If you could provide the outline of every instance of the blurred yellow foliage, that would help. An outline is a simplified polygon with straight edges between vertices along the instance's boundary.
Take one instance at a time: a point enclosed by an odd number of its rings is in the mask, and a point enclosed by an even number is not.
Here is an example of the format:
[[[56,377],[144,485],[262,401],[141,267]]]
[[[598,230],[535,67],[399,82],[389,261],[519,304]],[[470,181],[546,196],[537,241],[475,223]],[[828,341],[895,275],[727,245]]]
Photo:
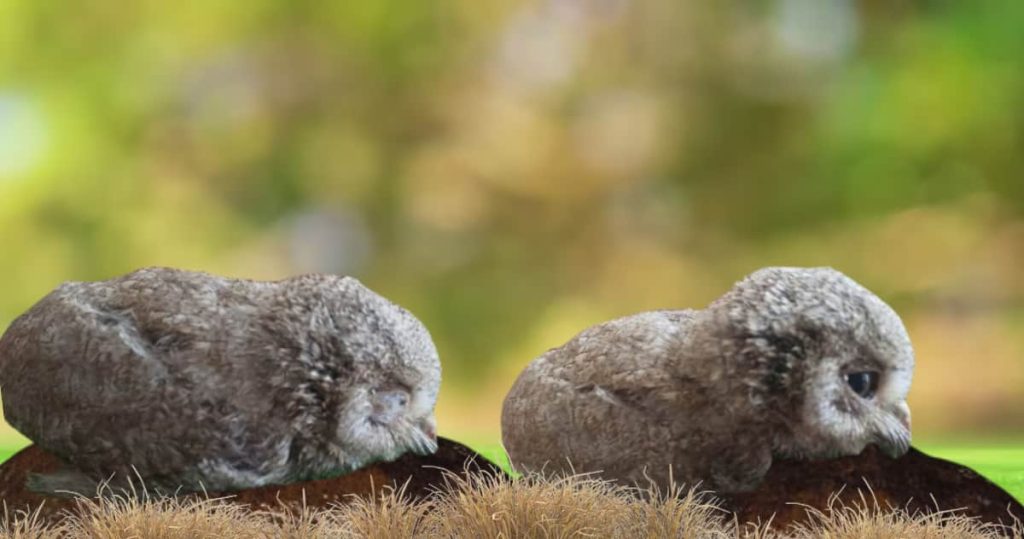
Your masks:
[[[352,274],[423,318],[439,345],[446,375],[438,410],[442,434],[496,439],[501,400],[522,365],[591,324],[647,309],[702,307],[758,266],[830,264],[877,292],[904,316],[918,351],[919,365],[912,395],[916,432],[932,437],[974,432],[1019,436],[1024,430],[1024,176],[1019,156],[1024,148],[1024,4],[828,1],[705,2],[666,0],[454,0],[288,3],[260,0],[195,4],[98,0],[57,6],[33,0],[6,0],[0,11],[0,328],[64,280],[104,279],[146,265],[169,265],[266,280],[309,271]]]

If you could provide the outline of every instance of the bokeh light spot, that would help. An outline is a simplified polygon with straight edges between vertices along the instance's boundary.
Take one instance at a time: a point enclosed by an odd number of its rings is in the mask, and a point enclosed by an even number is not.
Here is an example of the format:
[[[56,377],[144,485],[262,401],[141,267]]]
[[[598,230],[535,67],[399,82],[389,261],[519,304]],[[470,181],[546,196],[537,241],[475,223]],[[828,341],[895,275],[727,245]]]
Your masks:
[[[18,93],[0,91],[0,181],[14,179],[29,172],[40,162],[46,146],[46,126],[41,111],[28,97]]]

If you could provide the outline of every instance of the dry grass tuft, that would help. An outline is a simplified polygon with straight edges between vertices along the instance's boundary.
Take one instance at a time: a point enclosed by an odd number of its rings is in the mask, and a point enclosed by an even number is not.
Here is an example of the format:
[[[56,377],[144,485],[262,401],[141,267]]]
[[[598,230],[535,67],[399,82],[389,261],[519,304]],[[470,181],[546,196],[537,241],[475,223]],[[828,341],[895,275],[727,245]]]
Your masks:
[[[348,504],[336,506],[328,511],[342,533],[334,536],[372,539],[430,537],[434,527],[430,519],[433,509],[433,502],[429,500],[414,503],[407,497],[404,486],[399,489],[385,488],[379,495],[372,499],[354,496]]]
[[[300,508],[294,509],[279,500],[280,506],[279,510],[271,511],[262,510],[246,513],[255,526],[263,528],[264,537],[272,537],[276,539],[330,539],[347,536],[341,523],[336,520],[332,512],[308,507],[304,494]]]
[[[68,537],[98,539],[147,538],[166,539],[212,537],[310,539],[343,538],[464,538],[485,539],[597,537],[710,538],[776,539],[947,538],[986,539],[1001,537],[1012,531],[1017,539],[1024,539],[1024,522],[1010,530],[948,513],[910,514],[897,508],[882,508],[876,499],[862,497],[859,503],[842,505],[835,496],[824,511],[808,507],[810,521],[780,533],[769,528],[769,523],[735,523],[729,514],[715,506],[704,492],[674,488],[668,490],[625,488],[585,475],[545,478],[535,474],[514,480],[503,476],[465,473],[447,475],[447,484],[427,500],[411,501],[403,489],[384,488],[373,499],[353,498],[348,504],[321,509],[307,507],[304,501],[297,510],[283,505],[279,511],[252,511],[223,499],[181,498],[148,499],[127,495],[109,495],[100,499],[79,498],[78,513],[69,515],[58,525],[48,525],[40,519],[38,511],[8,513],[6,506],[0,532],[2,538],[23,539]]]
[[[902,508],[888,506],[883,508],[873,494],[870,500],[862,494],[858,502],[844,505],[838,502],[837,496],[832,496],[825,511],[807,506],[810,519],[807,523],[793,526],[786,535],[795,539],[864,539],[884,537],[889,538],[966,539],[989,539],[993,537],[1004,537],[1009,533],[1018,538],[1024,537],[1018,528],[1016,533],[1004,526],[985,523],[947,511],[928,513],[911,513]]]
[[[116,495],[100,499],[78,498],[78,513],[64,519],[60,527],[63,537],[78,537],[96,539],[144,538],[149,539],[184,539],[200,537],[266,538],[266,526],[241,506],[229,503],[222,499],[184,498],[163,498],[151,500],[141,500],[137,497],[125,495]]]
[[[635,491],[623,532],[625,537],[707,538],[732,537],[737,535],[738,525],[725,519],[729,514],[714,504],[710,493],[700,491],[695,488],[685,490],[680,486],[674,485],[663,491],[653,481],[647,489]]]
[[[436,531],[442,537],[512,538],[517,537],[595,537],[620,525],[622,517],[629,510],[629,501],[610,484],[585,476],[545,479],[533,475],[514,480],[497,475],[482,474],[478,475],[448,475],[449,487],[440,492],[435,501]]]
[[[31,512],[24,510],[10,511],[5,501],[3,507],[3,522],[0,522],[0,537],[7,539],[46,539],[62,537],[56,526],[43,522],[40,518],[41,505]]]

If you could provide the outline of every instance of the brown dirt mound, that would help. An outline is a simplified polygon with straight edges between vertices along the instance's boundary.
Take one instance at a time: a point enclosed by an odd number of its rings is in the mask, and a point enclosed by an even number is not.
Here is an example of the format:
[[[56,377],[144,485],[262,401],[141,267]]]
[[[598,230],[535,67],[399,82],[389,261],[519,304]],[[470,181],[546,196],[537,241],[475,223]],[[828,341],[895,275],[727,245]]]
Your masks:
[[[283,506],[297,508],[303,503],[304,495],[306,507],[319,508],[346,501],[350,495],[369,496],[388,486],[397,487],[407,483],[405,493],[414,499],[426,497],[432,489],[444,487],[444,470],[461,474],[465,471],[504,474],[501,469],[462,444],[439,437],[437,452],[428,456],[406,455],[393,462],[374,464],[352,473],[336,478],[264,487],[229,493],[209,493],[210,497],[228,496],[234,502],[247,505],[254,509],[275,509]],[[46,521],[58,519],[62,510],[74,510],[76,506],[74,499],[42,496],[27,490],[24,486],[28,473],[48,473],[60,468],[61,460],[35,445],[30,445],[0,465],[0,496],[11,512],[21,509],[34,509],[45,503],[39,516]]]
[[[903,457],[896,459],[889,458],[870,445],[861,455],[817,462],[781,461],[775,462],[760,487],[753,492],[725,497],[725,506],[734,510],[741,521],[765,521],[774,513],[773,528],[780,529],[791,523],[807,521],[808,510],[800,504],[826,511],[831,494],[839,492],[838,499],[843,504],[860,504],[863,498],[872,507],[876,501],[880,509],[901,508],[911,512],[933,513],[939,510],[954,510],[958,514],[977,518],[984,522],[1009,525],[1013,523],[1013,516],[1024,521],[1024,507],[1007,492],[967,467],[926,455],[913,448]]]

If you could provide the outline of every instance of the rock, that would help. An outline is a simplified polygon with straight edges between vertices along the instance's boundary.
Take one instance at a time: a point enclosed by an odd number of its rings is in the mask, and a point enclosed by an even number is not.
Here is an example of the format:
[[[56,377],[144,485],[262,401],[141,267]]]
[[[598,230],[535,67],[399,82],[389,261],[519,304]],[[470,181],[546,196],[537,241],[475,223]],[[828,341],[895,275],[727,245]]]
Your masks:
[[[232,502],[247,505],[255,510],[301,507],[304,491],[306,507],[317,508],[345,502],[353,495],[367,497],[387,486],[400,486],[408,481],[405,493],[415,499],[422,499],[434,489],[445,488],[444,470],[461,474],[467,470],[473,473],[481,472],[505,475],[501,469],[466,446],[445,438],[438,438],[438,451],[431,455],[423,456],[407,454],[392,462],[374,464],[347,475],[329,479],[263,487],[228,493],[210,493],[210,497],[225,497]],[[43,473],[59,469],[61,461],[36,445],[30,445],[0,465],[0,496],[13,515],[15,510],[35,509],[43,504],[40,515],[43,520],[52,521],[59,519],[61,510],[75,511],[76,502],[69,498],[45,497],[29,491],[24,487],[28,473]]]
[[[1011,525],[1014,517],[1024,520],[1024,507],[1007,492],[967,467],[926,455],[914,448],[898,459],[890,459],[873,446],[869,446],[861,455],[817,462],[775,461],[759,487],[752,492],[721,497],[725,507],[734,511],[741,522],[757,521],[766,522],[774,515],[772,528],[782,529],[793,523],[808,521],[808,509],[800,504],[826,511],[831,496],[838,492],[838,501],[846,505],[861,503],[861,495],[871,505],[876,499],[880,508],[897,507],[913,512],[933,513],[939,510],[954,510],[959,514],[979,518],[982,522]]]

